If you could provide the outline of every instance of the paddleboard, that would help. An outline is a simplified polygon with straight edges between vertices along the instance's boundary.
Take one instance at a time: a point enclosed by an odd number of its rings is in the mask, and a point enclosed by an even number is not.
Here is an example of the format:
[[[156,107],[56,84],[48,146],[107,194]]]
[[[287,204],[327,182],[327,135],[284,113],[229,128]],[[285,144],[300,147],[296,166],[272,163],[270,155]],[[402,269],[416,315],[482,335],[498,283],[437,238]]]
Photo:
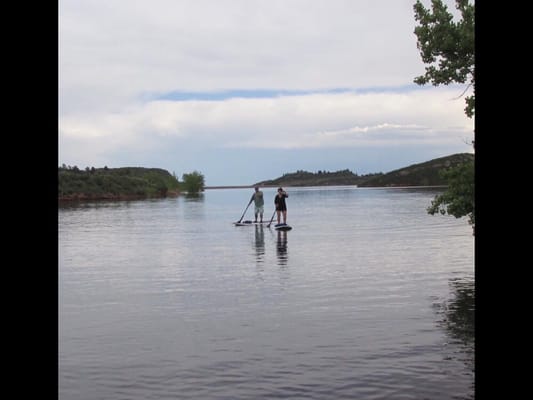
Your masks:
[[[256,222],[248,220],[244,220],[246,221],[236,222],[234,222],[234,225],[237,226],[246,226],[268,224],[269,222],[270,221]]]
[[[289,225],[285,223],[275,224],[274,227],[275,229],[281,231],[287,231],[292,229],[293,228]]]

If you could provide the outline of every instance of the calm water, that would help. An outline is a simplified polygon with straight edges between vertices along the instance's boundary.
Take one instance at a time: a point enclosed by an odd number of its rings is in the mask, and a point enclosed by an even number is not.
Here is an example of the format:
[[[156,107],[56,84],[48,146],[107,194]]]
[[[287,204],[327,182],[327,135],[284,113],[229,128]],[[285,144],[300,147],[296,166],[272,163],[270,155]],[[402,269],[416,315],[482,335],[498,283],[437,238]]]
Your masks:
[[[208,190],[199,197],[125,202],[101,202],[59,208],[59,384],[61,400],[176,399],[472,399],[474,395],[474,270],[472,230],[465,219],[428,215],[425,209],[438,191],[425,189],[370,189],[338,187],[334,188],[288,188],[288,222],[294,228],[285,234],[266,227],[235,227],[232,223],[240,218],[253,191],[249,189]],[[265,189],[265,221],[272,217],[275,189]],[[254,219],[252,204],[243,219]]]

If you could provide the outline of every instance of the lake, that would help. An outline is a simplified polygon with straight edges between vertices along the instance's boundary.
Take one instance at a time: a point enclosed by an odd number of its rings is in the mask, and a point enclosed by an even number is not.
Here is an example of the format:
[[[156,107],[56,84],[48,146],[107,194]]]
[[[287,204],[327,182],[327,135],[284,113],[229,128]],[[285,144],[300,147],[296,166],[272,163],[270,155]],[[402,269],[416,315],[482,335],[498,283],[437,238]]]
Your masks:
[[[474,399],[474,236],[466,218],[427,214],[426,209],[441,188],[385,188],[327,187],[288,188],[288,222],[294,229],[281,233],[268,226],[233,226],[243,213],[254,189],[210,189],[196,197],[182,197],[152,200],[82,203],[59,207],[59,393],[61,400],[176,399]],[[266,221],[272,218],[275,188],[264,188]],[[253,203],[243,219],[253,219]]]

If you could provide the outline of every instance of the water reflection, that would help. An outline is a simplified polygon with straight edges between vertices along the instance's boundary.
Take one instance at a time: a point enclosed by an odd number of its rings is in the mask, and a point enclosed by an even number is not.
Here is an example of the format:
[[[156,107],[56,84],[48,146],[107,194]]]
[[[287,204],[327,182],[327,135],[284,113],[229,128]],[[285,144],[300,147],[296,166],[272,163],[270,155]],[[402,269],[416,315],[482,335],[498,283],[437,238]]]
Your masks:
[[[87,200],[83,201],[58,201],[58,210],[85,210],[90,209],[111,208],[115,208],[117,209],[125,207],[129,207],[133,204],[138,203],[142,200]]]
[[[475,287],[473,278],[467,279],[453,279],[449,281],[450,286],[453,294],[452,298],[442,303],[435,305],[436,312],[439,318],[438,325],[443,328],[450,340],[449,344],[455,344],[461,347],[461,352],[452,351],[449,357],[457,360],[463,362],[472,373],[475,374]],[[473,398],[473,393],[468,398]],[[474,383],[471,388],[473,392]]]
[[[260,223],[259,225],[255,225],[255,237],[254,246],[256,253],[256,260],[259,262],[263,262],[263,258],[265,253],[264,228]]]
[[[199,201],[203,201],[205,198],[204,193],[185,193],[184,197],[186,201],[190,201],[194,202]]]
[[[286,265],[288,260],[287,241],[287,231],[277,231],[277,245],[276,249],[277,249],[278,264],[281,265]]]
[[[238,227],[231,225],[243,212],[242,202],[249,200],[248,189],[208,190],[204,196],[148,201],[93,205],[61,213],[59,220],[59,293],[60,347],[59,392],[61,399],[104,399],[109,400],[161,398],[204,399],[264,399],[268,398],[335,399],[398,399],[465,400],[475,376],[464,350],[473,348],[472,310],[464,307],[473,296],[473,285],[463,278],[472,276],[473,249],[469,225],[452,217],[439,222],[423,211],[433,196],[369,189],[305,190],[305,200],[291,194],[292,218],[300,220],[298,229],[279,233],[273,225]],[[288,250],[288,235],[292,235],[290,261]],[[267,224],[273,211],[270,205],[265,218]],[[326,204],[328,213],[315,212]]]
[[[475,328],[474,322],[475,316],[475,289],[473,280],[453,279],[450,284],[454,294],[454,298],[450,300],[442,306],[442,310],[443,318],[441,323],[451,337],[458,340],[463,344],[467,346],[474,346]]]

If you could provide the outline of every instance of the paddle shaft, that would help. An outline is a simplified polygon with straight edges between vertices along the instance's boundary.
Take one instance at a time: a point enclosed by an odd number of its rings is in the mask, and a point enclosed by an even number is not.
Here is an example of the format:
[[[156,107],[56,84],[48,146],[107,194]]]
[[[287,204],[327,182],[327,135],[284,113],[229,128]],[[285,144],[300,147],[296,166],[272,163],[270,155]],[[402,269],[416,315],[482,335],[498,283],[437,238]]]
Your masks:
[[[244,211],[241,217],[238,222],[239,223],[241,222],[247,210],[251,203],[251,201],[250,201]]]
[[[276,210],[274,210],[274,213],[273,213],[270,221],[267,226],[267,227],[271,227],[270,226],[273,220],[276,213]]]

